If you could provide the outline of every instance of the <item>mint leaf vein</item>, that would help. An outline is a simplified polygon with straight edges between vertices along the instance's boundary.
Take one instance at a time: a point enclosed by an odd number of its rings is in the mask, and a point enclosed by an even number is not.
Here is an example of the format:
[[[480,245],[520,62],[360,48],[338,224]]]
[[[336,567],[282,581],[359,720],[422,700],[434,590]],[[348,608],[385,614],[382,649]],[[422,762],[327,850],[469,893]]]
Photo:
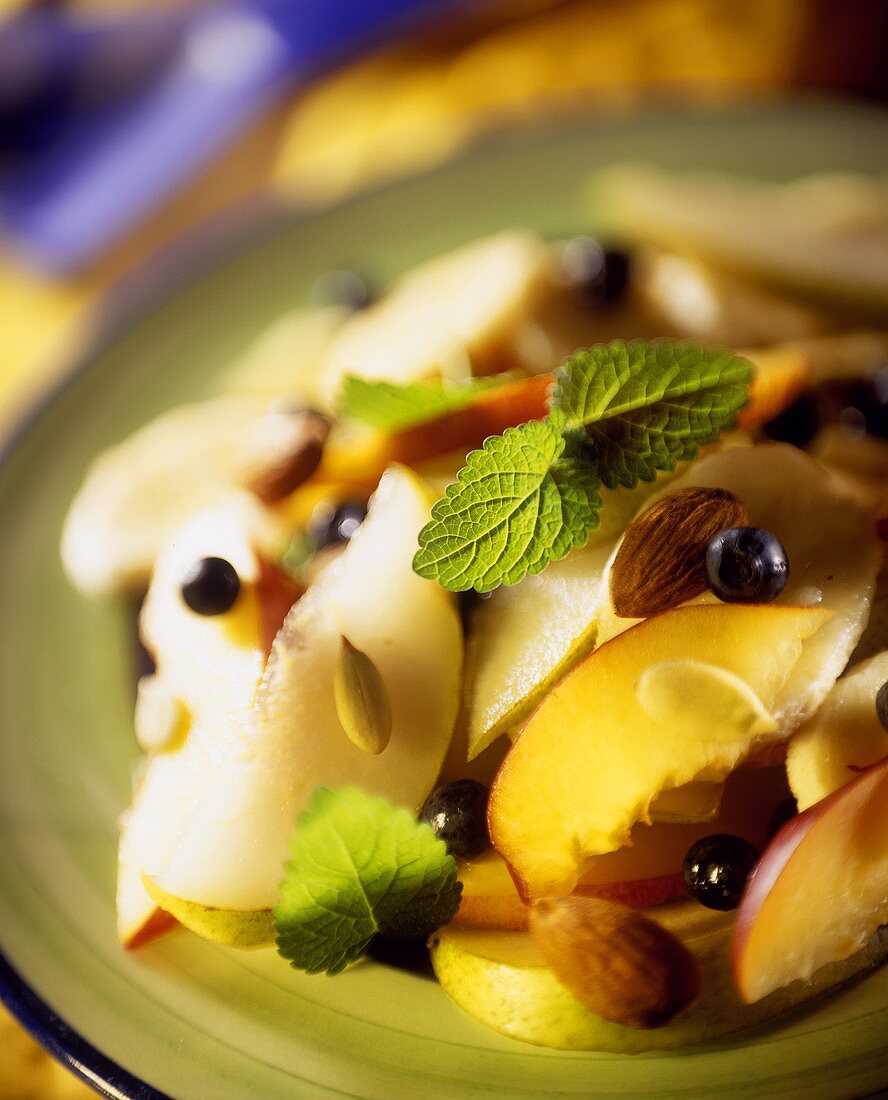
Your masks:
[[[420,534],[420,548],[414,559],[414,569],[419,575],[437,580],[446,588],[459,592],[473,587],[484,592],[542,570],[549,561],[557,560],[585,542],[589,532],[597,525],[597,512],[601,505],[594,470],[563,454],[568,444],[563,434],[564,417],[556,411],[545,420],[527,422],[486,440],[482,449],[471,452],[456,481],[432,509],[431,519]]]
[[[596,489],[631,488],[694,457],[732,424],[747,400],[752,366],[727,350],[665,340],[610,343],[575,353],[558,370],[548,418],[507,429],[503,435],[487,438],[482,449],[471,452],[456,480],[432,509],[430,522],[421,531],[413,568],[421,576],[438,581],[445,589],[489,591],[503,584],[514,584],[583,545],[598,525],[602,501]]]
[[[293,836],[280,901],[273,911],[279,952],[296,968],[312,973],[336,974],[362,956],[375,933],[423,938],[451,919],[459,905],[461,888],[457,880],[455,862],[428,826],[417,822],[407,809],[393,807],[384,799],[351,787],[335,791],[318,787]]]

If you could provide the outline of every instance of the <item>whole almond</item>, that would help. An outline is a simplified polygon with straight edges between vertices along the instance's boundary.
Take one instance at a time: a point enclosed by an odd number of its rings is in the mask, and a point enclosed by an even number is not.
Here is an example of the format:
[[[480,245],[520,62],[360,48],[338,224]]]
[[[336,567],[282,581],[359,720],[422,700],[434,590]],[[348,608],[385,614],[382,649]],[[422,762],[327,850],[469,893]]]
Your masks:
[[[705,557],[707,545],[714,536],[729,528],[747,524],[748,515],[744,504],[728,490],[695,487],[685,489],[661,499],[639,514],[626,530],[610,571],[609,590],[615,614],[628,618],[644,618],[675,607],[705,591],[707,584]]]
[[[285,430],[281,433],[289,440],[289,445],[274,464],[265,469],[254,478],[250,488],[265,504],[274,504],[292,493],[314,473],[320,463],[331,426],[330,420],[321,413],[311,409],[298,409],[290,411],[271,412],[264,420],[270,432],[274,431],[276,418]]]
[[[651,1028],[665,1025],[690,1008],[700,996],[703,980],[697,959],[679,939],[654,920],[629,907],[603,899],[570,896],[537,900],[530,909],[530,927],[545,962],[580,1003],[598,1016],[626,1027]]]

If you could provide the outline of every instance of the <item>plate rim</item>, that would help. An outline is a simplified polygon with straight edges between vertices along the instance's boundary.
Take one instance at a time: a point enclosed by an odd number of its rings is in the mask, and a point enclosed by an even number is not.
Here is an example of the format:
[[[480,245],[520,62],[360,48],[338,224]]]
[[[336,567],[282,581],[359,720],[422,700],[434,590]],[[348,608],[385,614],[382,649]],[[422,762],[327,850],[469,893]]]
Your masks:
[[[78,1078],[109,1100],[173,1100],[169,1096],[133,1074],[89,1042],[49,1005],[18,972],[0,948],[0,1000],[15,1019],[44,1049]]]

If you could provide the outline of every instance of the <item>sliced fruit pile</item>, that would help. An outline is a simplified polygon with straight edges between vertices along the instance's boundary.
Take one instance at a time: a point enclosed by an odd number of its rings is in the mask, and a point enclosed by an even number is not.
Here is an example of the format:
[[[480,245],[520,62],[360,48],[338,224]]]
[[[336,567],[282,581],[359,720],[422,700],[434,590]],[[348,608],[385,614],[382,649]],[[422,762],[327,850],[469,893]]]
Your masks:
[[[375,934],[427,937],[439,983],[464,1011],[511,1037],[558,1048],[639,1051],[707,1041],[766,1023],[888,960],[888,581],[888,334],[871,327],[888,305],[885,194],[876,185],[812,182],[769,188],[620,168],[593,181],[622,250],[582,237],[550,245],[529,230],[501,233],[424,264],[378,296],[348,272],[323,280],[323,303],[284,316],[225,378],[226,395],[170,412],[98,458],[70,508],[61,557],[73,582],[90,595],[146,589],[139,630],[157,670],[139,682],[135,734],[145,755],[121,829],[117,905],[120,940],[133,948],[178,925],[232,947],[277,946],[294,967],[334,974],[362,956]],[[827,218],[824,194],[842,197],[845,221]],[[504,561],[519,581],[486,590]],[[738,354],[688,343],[688,337],[732,344]],[[826,259],[845,240],[841,265]]]

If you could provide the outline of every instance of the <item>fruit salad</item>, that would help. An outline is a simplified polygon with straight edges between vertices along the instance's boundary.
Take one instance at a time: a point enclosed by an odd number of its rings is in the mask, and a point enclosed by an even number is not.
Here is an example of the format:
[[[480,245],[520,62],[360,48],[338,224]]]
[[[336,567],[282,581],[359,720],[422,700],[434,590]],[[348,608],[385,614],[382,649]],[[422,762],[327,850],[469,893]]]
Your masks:
[[[117,902],[119,940],[131,950],[181,928],[230,947],[275,949],[297,970],[335,975],[386,942],[424,942],[443,993],[473,1018],[517,1040],[563,1049],[633,1052],[706,1042],[760,1027],[877,969],[888,955],[888,186],[870,179],[831,175],[776,185],[618,165],[589,180],[596,233],[552,241],[521,227],[468,243],[378,287],[354,272],[332,272],[253,344],[205,400],[170,411],[95,459],[66,517],[61,554],[70,580],[89,597],[141,594],[138,632],[153,669],[138,680],[134,726],[142,758],[120,826]]]

